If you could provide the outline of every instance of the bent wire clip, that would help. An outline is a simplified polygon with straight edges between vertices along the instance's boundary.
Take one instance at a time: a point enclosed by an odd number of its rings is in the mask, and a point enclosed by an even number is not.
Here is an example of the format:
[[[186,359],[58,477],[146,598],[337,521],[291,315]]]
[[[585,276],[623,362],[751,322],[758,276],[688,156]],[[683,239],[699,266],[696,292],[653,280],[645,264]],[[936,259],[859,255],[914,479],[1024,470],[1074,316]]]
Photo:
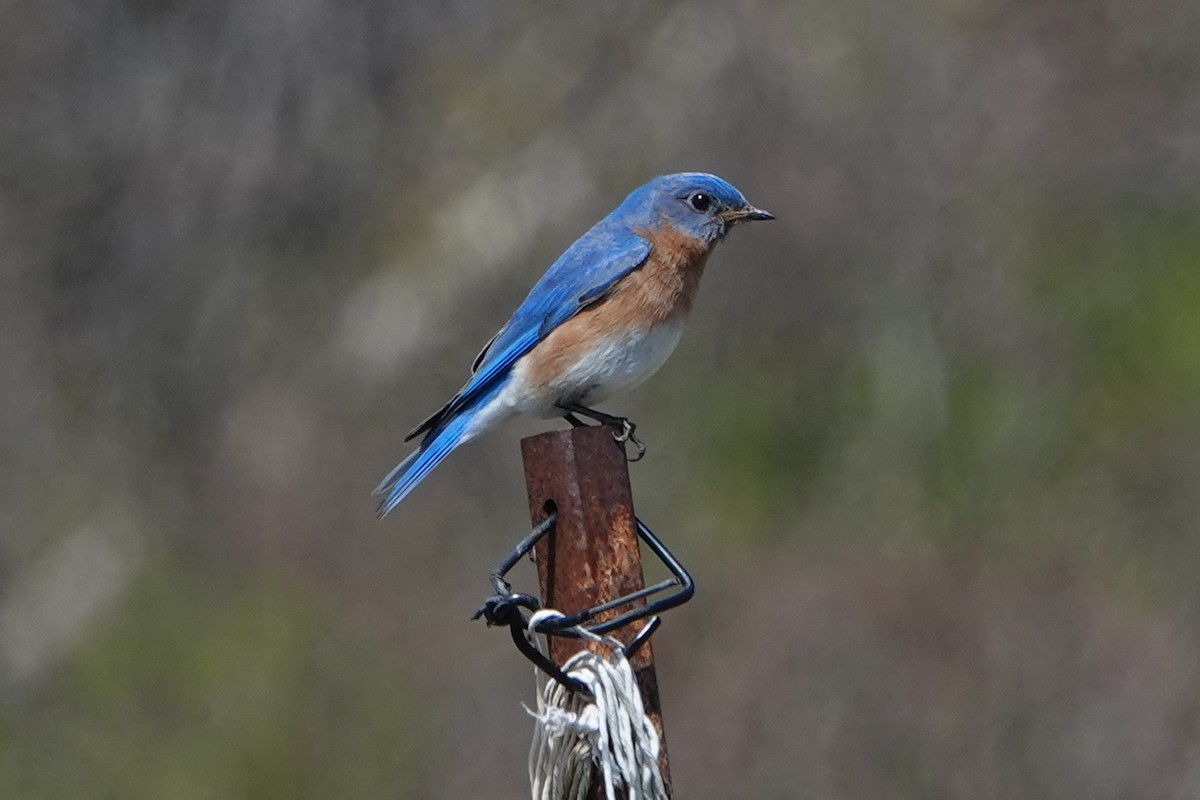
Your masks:
[[[584,691],[582,684],[567,675],[534,645],[527,634],[532,622],[532,631],[546,635],[578,638],[604,635],[625,625],[647,618],[652,618],[623,649],[628,658],[644,644],[661,623],[658,614],[687,602],[694,595],[694,581],[684,567],[647,526],[635,517],[637,535],[670,571],[672,577],[631,593],[571,614],[537,614],[542,608],[537,597],[514,592],[504,576],[545,536],[555,528],[557,513],[552,513],[539,524],[489,574],[495,592],[471,618],[483,617],[489,626],[507,625],[517,647],[532,663],[570,691]],[[592,625],[586,624],[602,613],[641,601],[648,601],[605,621]],[[677,586],[670,594],[650,599]]]

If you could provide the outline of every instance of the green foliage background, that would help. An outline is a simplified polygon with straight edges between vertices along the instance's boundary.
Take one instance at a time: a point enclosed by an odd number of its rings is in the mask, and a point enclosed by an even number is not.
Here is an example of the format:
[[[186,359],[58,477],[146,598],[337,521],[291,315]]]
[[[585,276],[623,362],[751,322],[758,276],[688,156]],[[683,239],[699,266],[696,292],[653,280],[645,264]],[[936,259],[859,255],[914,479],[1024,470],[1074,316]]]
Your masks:
[[[1200,7],[1188,0],[963,0],[620,4],[102,1],[86,4],[8,3],[0,43],[0,679],[0,797],[25,798],[522,797],[533,679],[504,636],[466,619],[487,593],[486,571],[526,526],[517,439],[557,423],[521,422],[455,455],[385,522],[375,521],[369,489],[406,452],[400,437],[462,383],[469,361],[559,251],[636,185],[657,173],[697,168],[726,176],[779,220],[735,233],[712,260],[690,329],[676,356],[652,382],[609,406],[636,419],[651,451],[632,471],[639,511],[695,570],[701,593],[655,636],[678,797],[1195,798],[1200,785],[1200,163]]]

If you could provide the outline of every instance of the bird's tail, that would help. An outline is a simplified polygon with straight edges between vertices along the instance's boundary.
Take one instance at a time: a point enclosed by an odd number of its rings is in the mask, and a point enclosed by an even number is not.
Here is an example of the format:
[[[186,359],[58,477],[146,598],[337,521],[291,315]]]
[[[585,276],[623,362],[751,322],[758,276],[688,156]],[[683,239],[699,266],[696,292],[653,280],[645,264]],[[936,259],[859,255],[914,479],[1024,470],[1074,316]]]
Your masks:
[[[428,435],[416,450],[390,471],[373,492],[374,496],[383,495],[378,507],[378,514],[381,518],[392,510],[456,447],[461,444],[472,415],[464,414],[451,419],[447,424]]]

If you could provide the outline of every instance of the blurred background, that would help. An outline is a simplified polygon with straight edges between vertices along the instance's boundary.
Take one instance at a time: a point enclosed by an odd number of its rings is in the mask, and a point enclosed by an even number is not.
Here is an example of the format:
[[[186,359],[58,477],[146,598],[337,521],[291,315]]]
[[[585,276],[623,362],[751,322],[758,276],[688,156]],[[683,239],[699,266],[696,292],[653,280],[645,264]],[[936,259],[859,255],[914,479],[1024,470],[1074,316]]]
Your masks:
[[[504,635],[467,619],[487,593],[486,571],[528,527],[517,439],[560,423],[520,422],[456,454],[386,521],[376,521],[370,489],[407,450],[401,436],[462,384],[472,358],[560,251],[649,176],[686,169],[720,173],[779,221],[736,231],[712,259],[689,332],[673,359],[651,383],[606,407],[637,419],[650,455],[631,469],[638,510],[695,572],[700,594],[655,636],[676,793],[681,798],[1195,798],[1200,792],[1200,7],[1191,0],[851,0],[603,4],[290,0],[9,1],[0,43],[0,797],[13,798],[445,798],[526,796],[532,672]]]

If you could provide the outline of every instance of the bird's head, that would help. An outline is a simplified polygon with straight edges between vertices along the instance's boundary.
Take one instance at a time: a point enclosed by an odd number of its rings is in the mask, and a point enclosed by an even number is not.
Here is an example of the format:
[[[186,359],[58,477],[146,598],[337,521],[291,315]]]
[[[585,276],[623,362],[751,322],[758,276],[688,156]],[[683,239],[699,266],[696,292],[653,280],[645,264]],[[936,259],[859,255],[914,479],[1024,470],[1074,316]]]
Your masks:
[[[720,240],[731,227],[745,221],[774,219],[773,215],[750,204],[739,190],[726,181],[714,175],[703,173],[679,173],[655,178],[631,194],[625,204],[648,224],[668,224],[699,239],[710,246]]]

